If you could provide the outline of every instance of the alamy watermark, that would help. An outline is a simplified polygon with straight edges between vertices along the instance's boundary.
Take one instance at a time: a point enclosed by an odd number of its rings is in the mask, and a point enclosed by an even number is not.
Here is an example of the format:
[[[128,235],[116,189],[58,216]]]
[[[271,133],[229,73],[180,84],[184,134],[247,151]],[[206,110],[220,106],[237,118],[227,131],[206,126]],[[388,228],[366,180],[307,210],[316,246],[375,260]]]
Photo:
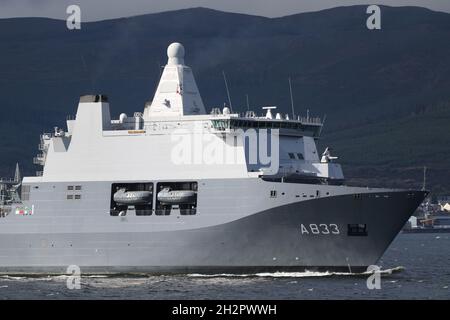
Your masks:
[[[80,6],[76,5],[71,5],[67,7],[66,12],[69,15],[66,20],[66,25],[69,30],[80,30],[81,28],[81,10]]]
[[[366,12],[366,13],[371,15],[367,18],[366,25],[369,30],[380,30],[381,28],[381,8],[377,5],[371,5],[367,7]]]
[[[71,265],[67,268],[66,272],[68,275],[66,282],[66,285],[69,290],[72,290],[77,289],[77,290],[81,289],[81,270],[79,266],[75,265]]]
[[[371,274],[370,275],[367,279],[366,284],[368,289],[371,290],[377,289],[377,290],[381,289],[381,269],[379,266],[375,265],[369,265],[366,272]]]
[[[203,133],[201,125],[196,125],[193,131],[185,129],[177,129],[171,135],[172,148],[171,149],[171,161],[176,165],[213,165],[217,164],[228,165],[235,165],[244,164],[253,165],[277,173],[279,166],[279,129],[260,129],[257,131],[254,129],[236,129],[227,134],[221,135],[213,135],[207,132]]]

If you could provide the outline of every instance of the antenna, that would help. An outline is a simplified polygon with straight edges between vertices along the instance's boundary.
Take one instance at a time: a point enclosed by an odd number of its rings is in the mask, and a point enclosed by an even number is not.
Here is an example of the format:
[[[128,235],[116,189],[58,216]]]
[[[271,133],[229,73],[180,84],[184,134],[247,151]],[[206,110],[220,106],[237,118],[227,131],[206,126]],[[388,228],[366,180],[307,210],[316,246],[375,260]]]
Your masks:
[[[289,76],[288,80],[289,80],[290,96],[291,102],[292,114],[292,118],[295,119],[294,108],[293,94],[292,91],[291,79]]]
[[[223,76],[226,88],[228,99],[229,104],[230,106],[231,112],[233,111],[231,99],[229,90],[226,76],[224,71],[222,71]]]
[[[250,109],[249,101],[249,97],[247,93],[246,95],[246,99],[247,107],[247,111],[251,110]]]
[[[266,107],[262,107],[263,110],[267,110],[265,118],[268,119],[273,119],[273,114],[272,116],[271,110],[273,110],[277,108],[276,106],[268,106]]]
[[[323,129],[323,127],[325,123],[327,116],[327,114],[324,114],[322,122],[322,125],[319,130],[319,134],[318,135],[320,136]]]
[[[93,80],[88,70],[86,62],[83,55],[81,53],[81,57],[85,71],[90,83],[91,87],[92,94],[96,94],[94,92],[94,85]]]
[[[426,189],[426,168],[427,170],[426,166],[424,166],[423,171],[423,182],[422,191],[425,191]]]

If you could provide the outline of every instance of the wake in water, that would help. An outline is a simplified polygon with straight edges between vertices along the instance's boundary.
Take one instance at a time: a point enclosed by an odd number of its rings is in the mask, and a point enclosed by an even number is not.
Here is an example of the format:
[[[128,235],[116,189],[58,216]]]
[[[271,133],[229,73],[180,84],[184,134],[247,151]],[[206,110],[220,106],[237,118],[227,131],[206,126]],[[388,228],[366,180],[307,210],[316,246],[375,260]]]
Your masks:
[[[361,273],[341,272],[331,272],[327,271],[323,272],[314,271],[294,272],[269,272],[265,273],[243,274],[187,274],[188,277],[201,278],[209,278],[232,277],[256,277],[279,278],[303,278],[320,277],[343,276],[366,276],[377,272],[383,275],[388,275],[400,272],[404,270],[404,267],[400,266],[392,268],[386,269],[382,269],[378,271],[366,271]]]
[[[120,279],[126,281],[141,279],[172,277],[205,278],[298,278],[333,277],[357,277],[366,276],[377,272],[383,275],[389,275],[395,273],[402,272],[405,267],[400,266],[387,269],[382,269],[378,271],[367,271],[359,273],[343,272],[335,272],[327,271],[321,272],[317,271],[291,272],[274,272],[252,273],[238,274],[234,273],[208,274],[193,273],[191,274],[179,274],[167,276],[141,273],[137,274],[97,274],[81,275],[81,279],[90,279],[94,280],[109,279]],[[36,280],[47,281],[55,280],[58,281],[66,281],[69,275],[24,275],[17,276],[5,275],[0,275],[0,279],[18,281]]]

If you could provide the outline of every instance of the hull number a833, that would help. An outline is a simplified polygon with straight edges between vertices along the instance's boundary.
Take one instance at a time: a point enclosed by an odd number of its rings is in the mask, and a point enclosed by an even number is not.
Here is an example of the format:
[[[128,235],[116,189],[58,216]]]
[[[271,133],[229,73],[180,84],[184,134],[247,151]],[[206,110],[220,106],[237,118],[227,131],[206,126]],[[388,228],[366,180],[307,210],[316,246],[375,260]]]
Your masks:
[[[341,233],[337,224],[301,224],[301,234],[304,235],[312,234],[316,235],[319,234],[326,235],[330,234],[333,235],[337,235]]]

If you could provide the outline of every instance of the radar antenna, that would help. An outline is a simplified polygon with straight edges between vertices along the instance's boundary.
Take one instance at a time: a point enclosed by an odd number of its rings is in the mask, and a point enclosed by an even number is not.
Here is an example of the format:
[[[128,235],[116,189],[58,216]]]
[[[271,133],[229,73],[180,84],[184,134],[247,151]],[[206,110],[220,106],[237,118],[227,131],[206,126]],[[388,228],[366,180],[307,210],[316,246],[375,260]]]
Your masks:
[[[268,106],[266,107],[262,107],[263,110],[266,110],[266,113],[265,118],[268,119],[273,119],[273,114],[272,116],[271,110],[278,108],[275,106]]]
[[[334,160],[338,159],[338,157],[334,156],[331,155],[331,148],[327,147],[326,148],[322,155],[321,159],[321,163],[328,163],[333,161]]]
[[[229,105],[232,113],[233,110],[232,105],[231,98],[229,90],[226,76],[224,71],[222,71],[223,76],[224,80],[227,93]]]

